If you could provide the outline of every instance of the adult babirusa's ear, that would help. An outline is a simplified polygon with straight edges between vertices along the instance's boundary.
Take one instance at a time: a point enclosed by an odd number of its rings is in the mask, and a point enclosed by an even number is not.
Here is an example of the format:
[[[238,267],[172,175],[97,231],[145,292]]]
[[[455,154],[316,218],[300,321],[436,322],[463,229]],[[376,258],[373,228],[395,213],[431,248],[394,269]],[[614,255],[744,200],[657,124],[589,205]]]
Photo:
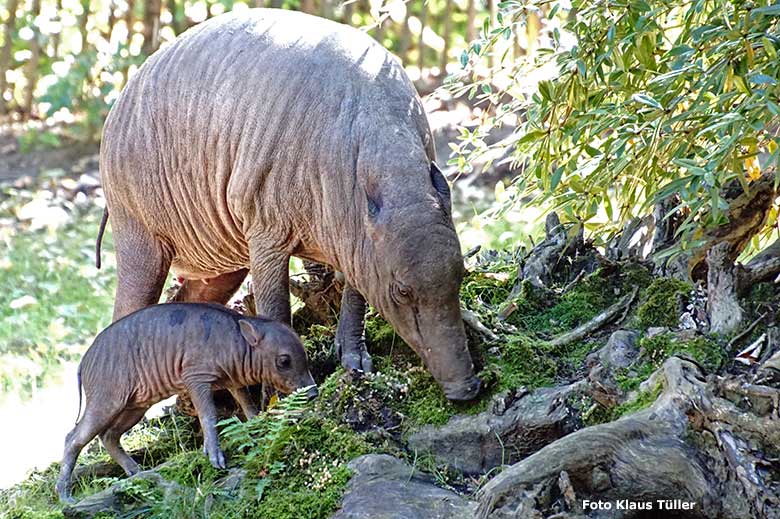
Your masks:
[[[257,345],[263,338],[263,333],[258,330],[252,323],[244,319],[242,319],[238,322],[241,333],[247,342],[252,345]]]
[[[449,186],[441,171],[438,167],[435,162],[431,162],[430,173],[431,181],[438,194],[443,206],[448,214],[451,212],[451,194]]]

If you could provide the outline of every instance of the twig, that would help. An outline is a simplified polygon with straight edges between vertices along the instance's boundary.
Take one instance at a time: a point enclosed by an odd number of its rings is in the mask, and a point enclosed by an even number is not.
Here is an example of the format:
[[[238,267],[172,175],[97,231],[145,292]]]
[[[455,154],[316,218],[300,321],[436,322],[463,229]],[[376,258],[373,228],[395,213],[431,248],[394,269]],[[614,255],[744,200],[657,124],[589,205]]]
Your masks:
[[[631,307],[638,293],[638,288],[635,287],[634,291],[632,293],[630,298],[626,304],[622,314],[614,323],[618,324],[624,321],[628,315]]]
[[[563,294],[567,292],[578,283],[584,277],[585,273],[585,269],[581,270],[580,270],[576,277],[570,282],[565,286],[563,288],[559,293]]]
[[[765,312],[755,320],[744,330],[738,334],[730,340],[727,346],[727,350],[729,353],[733,353],[733,349],[741,340],[750,335],[757,325],[766,317],[767,313]]]
[[[461,306],[461,312],[463,321],[474,330],[492,341],[496,341],[500,338],[484,325],[479,319],[475,313]]]
[[[631,293],[625,296],[619,301],[586,323],[583,324],[571,331],[563,334],[551,340],[549,344],[554,347],[564,346],[580,339],[600,328],[611,320],[620,312],[629,307],[639,291],[635,286]]]
[[[481,249],[481,245],[477,245],[468,251],[463,255],[463,259],[465,260],[469,259],[477,254]]]

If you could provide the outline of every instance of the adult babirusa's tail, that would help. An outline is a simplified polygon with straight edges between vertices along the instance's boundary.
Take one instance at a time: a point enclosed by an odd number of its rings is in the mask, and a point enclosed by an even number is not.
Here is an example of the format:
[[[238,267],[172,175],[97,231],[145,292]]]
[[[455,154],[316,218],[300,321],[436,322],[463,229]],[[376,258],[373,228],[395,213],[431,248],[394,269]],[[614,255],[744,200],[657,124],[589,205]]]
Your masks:
[[[101,268],[101,244],[105,229],[109,216],[108,208],[105,208],[103,214],[101,222],[99,228],[96,244],[96,268],[99,269]]]

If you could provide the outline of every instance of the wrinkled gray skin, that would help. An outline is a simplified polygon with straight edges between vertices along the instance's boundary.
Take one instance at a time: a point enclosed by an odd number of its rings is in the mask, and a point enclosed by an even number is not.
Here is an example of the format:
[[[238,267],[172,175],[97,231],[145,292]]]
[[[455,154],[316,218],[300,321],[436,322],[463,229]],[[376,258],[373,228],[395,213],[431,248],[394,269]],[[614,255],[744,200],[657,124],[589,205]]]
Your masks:
[[[258,312],[289,324],[288,262],[292,255],[329,265],[344,273],[347,282],[337,335],[342,364],[349,369],[371,370],[363,329],[367,299],[419,355],[451,400],[473,399],[479,388],[468,349],[459,307],[458,291],[465,270],[452,220],[448,185],[435,165],[432,138],[420,100],[398,61],[364,32],[302,13],[269,9],[221,15],[190,30],[172,44],[153,55],[127,85],[107,118],[101,150],[101,173],[113,229],[118,265],[118,280],[114,319],[158,301],[170,267],[186,280],[178,300],[225,303],[251,271]]]
[[[122,434],[134,426],[152,405],[174,394],[188,392],[197,411],[204,435],[204,450],[213,466],[225,469],[225,456],[220,448],[216,427],[216,412],[212,394],[215,389],[228,389],[249,419],[258,413],[245,387],[264,382],[285,393],[311,386],[309,396],[313,398],[317,393],[314,380],[309,372],[305,350],[297,335],[286,325],[267,319],[242,316],[219,305],[173,303],[148,307],[117,321],[100,333],[84,356],[79,368],[79,392],[83,384],[86,404],[83,416],[66,438],[64,453],[56,488],[61,501],[71,501],[70,478],[77,458],[82,448],[98,435],[107,451],[129,476],[139,471],[139,466],[122,448],[119,441]]]

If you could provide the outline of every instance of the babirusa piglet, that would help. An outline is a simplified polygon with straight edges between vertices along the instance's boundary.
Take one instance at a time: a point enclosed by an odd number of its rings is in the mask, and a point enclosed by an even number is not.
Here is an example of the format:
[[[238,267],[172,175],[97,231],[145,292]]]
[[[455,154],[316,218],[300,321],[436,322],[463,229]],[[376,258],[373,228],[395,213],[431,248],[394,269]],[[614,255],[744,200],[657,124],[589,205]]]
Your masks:
[[[285,394],[308,386],[311,398],[317,395],[317,389],[309,370],[305,350],[298,336],[287,325],[264,318],[244,316],[219,305],[183,303],[172,303],[147,307],[118,320],[99,334],[84,356],[79,367],[80,408],[82,384],[86,401],[84,414],[67,437],[56,490],[62,500],[71,501],[70,480],[77,457],[85,445],[98,435],[112,458],[130,475],[138,472],[139,466],[122,448],[119,441],[122,434],[138,423],[150,406],[174,394],[188,392],[198,414],[204,435],[204,449],[212,465],[218,468],[225,468],[225,457],[220,447],[216,427],[216,411],[212,394],[214,389],[228,389],[249,419],[256,415],[257,411],[246,387],[264,382]]]

